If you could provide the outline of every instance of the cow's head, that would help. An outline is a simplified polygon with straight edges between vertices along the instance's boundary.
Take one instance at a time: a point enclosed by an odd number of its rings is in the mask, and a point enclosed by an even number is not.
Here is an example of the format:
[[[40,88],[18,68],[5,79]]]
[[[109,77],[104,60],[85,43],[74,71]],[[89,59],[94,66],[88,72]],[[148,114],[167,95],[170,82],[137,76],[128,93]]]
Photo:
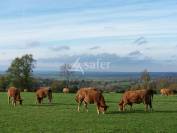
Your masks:
[[[100,106],[99,109],[100,112],[105,113],[109,106],[105,105],[106,106]]]
[[[22,105],[23,99],[20,99],[19,102],[20,105]]]

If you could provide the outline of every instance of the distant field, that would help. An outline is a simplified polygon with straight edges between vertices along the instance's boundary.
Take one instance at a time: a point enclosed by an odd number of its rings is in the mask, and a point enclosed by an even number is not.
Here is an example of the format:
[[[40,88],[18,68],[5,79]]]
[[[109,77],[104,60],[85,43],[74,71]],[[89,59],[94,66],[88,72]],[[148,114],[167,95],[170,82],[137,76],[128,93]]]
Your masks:
[[[144,112],[144,108],[143,104],[134,106],[135,112],[128,112],[122,113],[118,111],[117,104],[120,98],[121,94],[104,94],[106,100],[109,107],[107,114],[98,116],[94,105],[89,105],[89,113],[81,111],[79,114],[76,110],[77,106],[74,98],[75,94],[54,94],[54,100],[52,105],[45,104],[43,105],[35,105],[35,97],[34,93],[22,93],[22,97],[24,98],[24,105],[14,108],[7,104],[7,98],[6,93],[0,93],[0,132],[3,133],[66,133],[122,133],[177,133],[177,96],[166,97],[164,96],[156,95],[153,102],[154,110],[153,112]]]
[[[84,75],[80,72],[73,72],[73,76],[71,76],[71,79],[88,80],[122,80],[133,79],[137,79],[141,76],[141,72],[85,72]],[[62,76],[61,75],[59,71],[35,71],[34,73],[34,77],[44,78],[45,79],[47,78],[52,79],[63,80],[66,78]],[[177,72],[149,72],[150,75],[152,79],[157,78],[173,77],[176,78],[177,76]],[[4,73],[0,71],[0,74],[2,74]]]

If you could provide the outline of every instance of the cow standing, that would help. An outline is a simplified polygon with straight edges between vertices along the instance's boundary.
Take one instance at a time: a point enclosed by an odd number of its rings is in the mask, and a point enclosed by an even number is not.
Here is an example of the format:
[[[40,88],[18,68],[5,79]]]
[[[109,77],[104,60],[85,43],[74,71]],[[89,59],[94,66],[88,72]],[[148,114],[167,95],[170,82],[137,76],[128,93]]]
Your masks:
[[[38,104],[41,104],[44,98],[47,97],[48,97],[49,103],[51,103],[52,99],[52,91],[50,87],[40,87],[36,92],[36,96]]]
[[[97,112],[99,115],[101,111],[104,114],[108,107],[105,102],[104,98],[101,92],[101,91],[98,90],[93,88],[81,88],[81,89],[77,91],[76,96],[76,98],[75,98],[78,104],[78,112],[80,111],[80,107],[83,101],[84,103],[84,105],[87,112],[88,112],[88,110],[87,105],[90,104],[94,104],[94,102],[97,106]]]
[[[168,95],[173,95],[173,90],[164,88],[160,90],[161,95],[170,96]]]
[[[64,94],[69,93],[69,88],[63,88],[63,93],[66,93]]]
[[[130,105],[131,107],[132,110],[132,106],[135,102],[137,104],[144,103],[145,105],[145,111],[149,110],[148,109],[148,105],[152,111],[152,104],[153,94],[153,90],[149,89],[150,90],[140,90],[130,91],[126,91],[123,95],[121,101],[119,103],[119,107],[120,111],[125,111],[125,107],[126,105]]]
[[[8,104],[12,103],[12,105],[16,106],[16,102],[18,101],[20,105],[22,105],[22,101],[23,101],[20,95],[20,90],[18,90],[18,89],[14,87],[10,87],[9,89],[8,87],[8,93],[7,91],[8,99]]]

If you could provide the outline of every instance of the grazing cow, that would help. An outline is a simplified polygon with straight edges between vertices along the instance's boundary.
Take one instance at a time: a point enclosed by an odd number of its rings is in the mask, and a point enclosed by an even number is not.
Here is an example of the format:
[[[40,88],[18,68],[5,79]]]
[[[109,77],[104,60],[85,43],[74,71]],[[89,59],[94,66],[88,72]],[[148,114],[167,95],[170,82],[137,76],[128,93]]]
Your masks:
[[[168,95],[173,95],[173,90],[164,88],[160,90],[161,95],[170,96]]]
[[[125,111],[125,107],[126,105],[130,105],[131,107],[132,110],[132,106],[135,102],[137,104],[144,103],[145,105],[145,111],[149,110],[148,109],[148,105],[152,111],[152,104],[153,94],[153,90],[149,89],[150,90],[140,90],[130,91],[126,91],[123,95],[121,101],[119,103],[119,107],[120,111]]]
[[[99,115],[101,111],[104,114],[108,107],[105,102],[104,98],[101,92],[101,91],[98,90],[93,88],[81,88],[81,89],[77,91],[76,96],[76,98],[75,99],[78,104],[78,112],[80,111],[80,107],[83,101],[84,103],[84,105],[87,112],[88,112],[87,104],[94,104],[94,102],[97,106],[97,112]]]
[[[36,95],[38,104],[41,104],[44,98],[47,97],[48,97],[49,103],[51,103],[52,99],[52,91],[50,87],[41,87],[36,91]]]
[[[63,88],[63,93],[69,93],[69,88]]]
[[[7,91],[8,98],[8,102],[10,105],[10,101],[15,107],[16,105],[17,100],[21,106],[22,105],[22,101],[23,101],[20,95],[20,90],[18,90],[18,89],[14,87],[10,87],[9,89],[8,87],[8,93]],[[12,98],[12,99],[11,100],[11,98]]]

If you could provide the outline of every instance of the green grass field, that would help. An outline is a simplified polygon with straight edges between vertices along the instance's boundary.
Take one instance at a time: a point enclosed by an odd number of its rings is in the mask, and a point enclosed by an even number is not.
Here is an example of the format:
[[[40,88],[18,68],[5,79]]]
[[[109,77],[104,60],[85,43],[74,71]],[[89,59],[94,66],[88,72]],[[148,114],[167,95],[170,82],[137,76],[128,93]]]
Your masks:
[[[77,107],[76,103],[74,99],[75,94],[54,94],[54,98],[52,106],[48,104],[38,105],[35,104],[35,93],[21,93],[24,100],[24,105],[22,106],[13,107],[7,104],[7,98],[6,93],[0,93],[0,132],[3,133],[52,133],[115,133],[164,133],[177,133],[177,96],[172,96],[168,97],[157,95],[154,96],[153,104],[154,110],[153,112],[144,112],[144,108],[143,104],[134,106],[135,111],[122,113],[118,111],[117,103],[120,99],[121,94],[104,94],[106,100],[109,107],[108,112],[104,115],[97,115],[95,105],[89,105],[89,113],[82,111],[79,113],[76,111]]]

